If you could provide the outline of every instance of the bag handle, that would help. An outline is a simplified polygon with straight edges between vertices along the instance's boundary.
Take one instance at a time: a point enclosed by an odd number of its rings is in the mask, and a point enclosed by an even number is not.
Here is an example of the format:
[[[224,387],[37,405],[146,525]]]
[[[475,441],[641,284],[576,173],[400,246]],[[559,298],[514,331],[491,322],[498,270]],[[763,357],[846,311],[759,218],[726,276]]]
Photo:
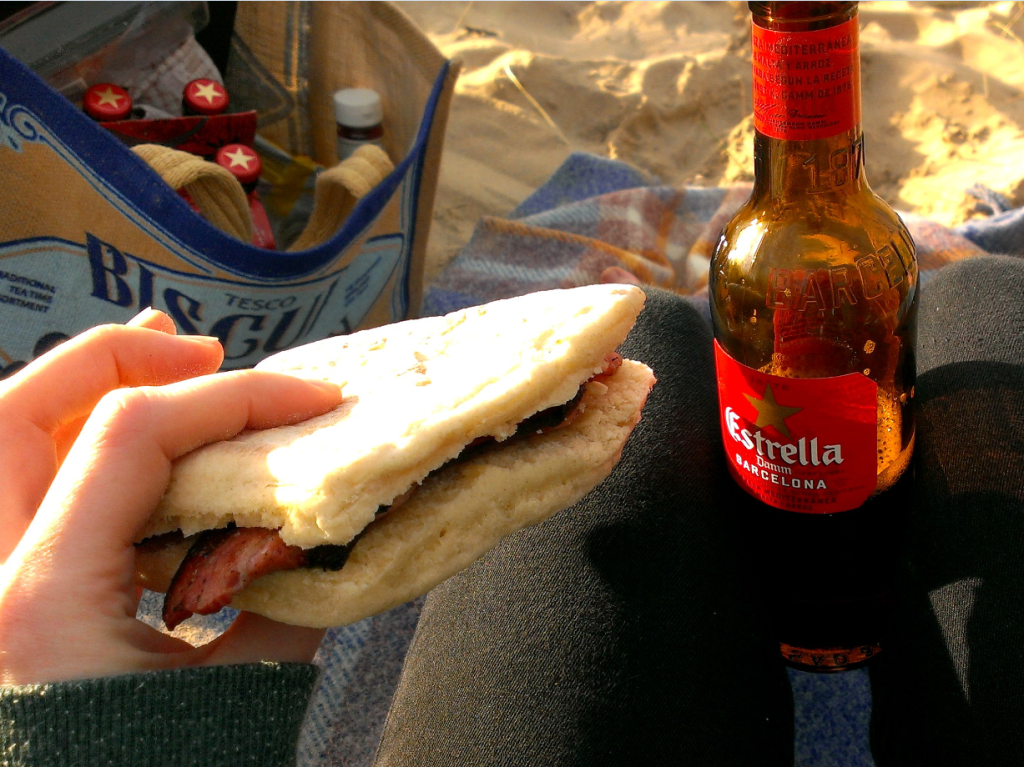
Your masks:
[[[184,189],[196,204],[204,218],[223,232],[245,242],[252,242],[253,234],[250,207],[244,191],[234,175],[224,168],[192,154],[163,146],[146,144],[134,147],[133,151],[142,159],[175,191]],[[292,251],[305,250],[320,244],[335,234],[345,221],[357,202],[386,178],[393,170],[394,166],[384,151],[375,145],[367,145],[360,148],[349,158],[319,174],[316,182],[313,211],[302,233],[287,250]]]
[[[133,147],[133,151],[142,159],[170,186],[177,191],[184,189],[196,204],[204,218],[211,224],[225,233],[247,243],[252,243],[253,231],[249,202],[241,185],[232,173],[224,168],[190,153],[159,145],[145,144]]]
[[[294,251],[309,249],[324,242],[337,232],[348,217],[357,202],[386,178],[395,168],[385,152],[375,145],[369,144],[357,149],[352,156],[319,174],[316,182],[313,211],[302,233],[287,250]]]

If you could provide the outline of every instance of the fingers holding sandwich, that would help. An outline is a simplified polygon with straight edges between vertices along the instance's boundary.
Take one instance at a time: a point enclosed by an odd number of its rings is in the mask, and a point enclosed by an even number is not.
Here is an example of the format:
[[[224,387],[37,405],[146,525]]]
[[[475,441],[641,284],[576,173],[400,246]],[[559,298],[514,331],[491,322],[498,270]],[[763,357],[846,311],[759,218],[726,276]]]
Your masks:
[[[205,444],[227,439],[246,429],[259,429],[295,423],[331,410],[342,401],[339,386],[272,373],[241,371],[206,376],[161,387],[141,387],[111,392],[93,411],[40,508],[39,516],[49,515],[44,525],[56,521],[75,535],[75,546],[87,542],[107,546],[119,543],[119,538],[132,541],[165,489],[173,460]],[[71,501],[91,506],[99,516],[69,515],[62,508]],[[130,486],[133,492],[117,498],[117,491]]]
[[[218,649],[240,660],[290,647],[286,629],[257,623],[249,649],[236,639],[245,631],[247,620],[220,646],[204,653],[167,638],[135,619],[134,539],[166,488],[172,460],[201,445],[233,436],[239,431],[293,423],[330,410],[341,401],[339,387],[272,373],[247,371],[206,376],[164,386],[121,389],[108,393],[94,409],[49,488],[25,534],[5,566],[0,587],[0,676],[8,683],[29,683],[112,674],[136,669],[195,664]],[[293,660],[296,652],[311,657],[316,645],[301,629],[285,660]]]
[[[96,328],[64,342],[0,384],[0,423],[3,429],[0,444],[0,486],[4,487],[4,503],[0,518],[0,562],[5,559],[21,537],[88,414],[108,391],[130,386],[164,384],[217,370],[224,354],[217,340],[174,335],[174,323],[164,313],[148,309],[126,325],[108,325]]]
[[[73,419],[87,414],[107,392],[123,387],[167,384],[218,370],[223,358],[223,351],[217,339],[203,336],[175,336],[170,319],[162,313],[150,310],[128,324],[99,326],[70,339],[34,361],[1,386],[4,414],[13,411],[49,433]]]

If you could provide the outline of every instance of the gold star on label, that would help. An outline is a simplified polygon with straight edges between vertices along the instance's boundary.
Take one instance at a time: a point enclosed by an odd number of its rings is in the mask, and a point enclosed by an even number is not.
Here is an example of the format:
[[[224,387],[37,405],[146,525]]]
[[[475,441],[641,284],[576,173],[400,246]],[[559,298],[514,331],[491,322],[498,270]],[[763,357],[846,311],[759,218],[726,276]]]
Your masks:
[[[206,98],[209,104],[212,104],[222,96],[216,83],[211,82],[204,84],[196,84],[193,94],[196,98]]]
[[[231,160],[231,167],[241,166],[247,170],[249,166],[249,164],[254,158],[253,156],[248,154],[240,148],[232,152],[225,153],[225,156]]]
[[[111,87],[108,86],[105,91],[99,92],[95,92],[96,97],[95,102],[96,106],[109,105],[118,107],[119,103],[123,96],[113,91]]]
[[[747,394],[743,395],[759,413],[754,427],[772,426],[789,439],[790,435],[788,428],[785,423],[785,419],[801,411],[802,408],[785,407],[777,404],[771,385],[767,383],[762,400]]]

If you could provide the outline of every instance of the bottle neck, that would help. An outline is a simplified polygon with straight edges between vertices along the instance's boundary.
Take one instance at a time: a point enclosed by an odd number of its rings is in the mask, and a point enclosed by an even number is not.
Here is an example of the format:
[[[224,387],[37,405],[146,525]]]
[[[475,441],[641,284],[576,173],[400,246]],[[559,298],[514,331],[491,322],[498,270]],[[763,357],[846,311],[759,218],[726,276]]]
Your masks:
[[[829,138],[804,141],[787,141],[774,138],[755,131],[754,146],[754,193],[757,198],[786,199],[807,195],[846,195],[859,194],[868,188],[864,170],[863,134],[858,124],[851,130]]]
[[[751,2],[755,142],[754,146],[755,196],[776,199],[807,195],[842,195],[859,193],[866,188],[863,161],[857,3],[847,2]]]

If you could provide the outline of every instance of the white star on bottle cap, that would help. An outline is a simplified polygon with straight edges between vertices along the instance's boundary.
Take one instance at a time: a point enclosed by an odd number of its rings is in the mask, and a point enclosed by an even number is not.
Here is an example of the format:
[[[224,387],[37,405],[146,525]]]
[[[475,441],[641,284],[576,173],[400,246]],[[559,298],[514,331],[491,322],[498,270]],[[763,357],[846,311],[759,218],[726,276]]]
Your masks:
[[[124,98],[122,95],[115,92],[108,86],[104,91],[100,92],[99,91],[95,92],[95,102],[96,106],[109,105],[116,107],[120,106],[118,101]]]
[[[194,98],[205,98],[209,104],[212,104],[223,95],[219,90],[216,82],[210,82],[206,83],[197,83],[193,91]]]
[[[246,153],[244,149],[238,148],[233,152],[229,152],[225,154],[231,161],[231,166],[241,166],[247,170],[249,167],[249,163],[255,159],[253,155]]]

